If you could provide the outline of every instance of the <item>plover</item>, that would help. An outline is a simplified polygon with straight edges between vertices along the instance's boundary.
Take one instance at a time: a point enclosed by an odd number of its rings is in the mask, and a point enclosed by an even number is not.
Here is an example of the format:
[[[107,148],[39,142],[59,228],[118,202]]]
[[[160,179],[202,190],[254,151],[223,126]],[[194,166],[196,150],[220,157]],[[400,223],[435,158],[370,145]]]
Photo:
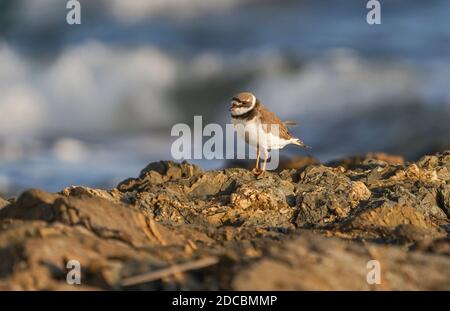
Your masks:
[[[266,165],[268,158],[268,151],[274,149],[281,149],[290,143],[305,148],[311,148],[306,145],[298,138],[293,136],[288,130],[288,127],[296,124],[290,121],[281,121],[274,113],[269,110],[250,92],[243,92],[237,94],[232,98],[230,111],[233,124],[240,138],[245,140],[247,144],[251,145],[257,149],[257,155],[255,167],[253,171],[257,175],[261,175],[266,169]],[[264,159],[261,171],[259,168],[260,154],[261,148],[264,153]]]

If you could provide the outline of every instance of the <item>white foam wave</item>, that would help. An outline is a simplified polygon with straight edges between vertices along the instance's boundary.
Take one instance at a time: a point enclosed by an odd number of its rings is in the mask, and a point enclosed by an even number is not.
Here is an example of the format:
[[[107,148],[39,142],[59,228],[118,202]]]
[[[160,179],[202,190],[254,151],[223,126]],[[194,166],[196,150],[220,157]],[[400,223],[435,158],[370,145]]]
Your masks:
[[[204,13],[221,11],[230,9],[243,4],[253,2],[261,2],[267,0],[159,0],[88,0],[90,1],[79,0],[83,11],[95,12],[98,16],[111,16],[118,21],[128,23],[138,22],[146,18],[161,15],[175,17],[194,17]],[[65,16],[67,12],[66,5],[66,1],[54,0],[35,0],[31,1],[23,0],[15,0],[17,9],[14,13],[19,20],[22,26],[32,26],[41,27],[50,24],[55,24],[61,22],[61,16]]]
[[[111,48],[95,42],[90,42],[76,47],[68,47],[53,62],[43,65],[36,64],[26,60],[11,52],[10,48],[4,44],[0,46],[0,65],[5,64],[0,75],[0,90],[2,94],[0,101],[0,135],[22,132],[29,134],[47,133],[55,130],[73,132],[105,131],[122,127],[155,128],[169,123],[178,115],[167,98],[168,89],[173,86],[177,78],[177,65],[175,61],[157,49],[150,47],[139,48],[131,51]]]
[[[103,4],[110,9],[115,16],[120,20],[128,22],[133,21],[137,21],[149,16],[160,14],[182,16],[194,16],[207,11],[219,11],[232,8],[239,4],[252,1],[256,2],[258,0],[217,0],[213,1],[209,0],[154,0],[150,1],[146,0],[133,0],[129,1],[117,0],[102,0]]]
[[[336,113],[360,112],[375,105],[382,105],[388,103],[397,103],[420,96],[421,82],[413,68],[398,64],[382,63],[372,63],[349,51],[338,50],[326,56],[315,59],[308,63],[297,71],[292,73],[283,72],[275,73],[268,73],[260,76],[253,82],[251,87],[268,105],[276,108],[282,116],[289,117],[292,113],[296,113],[307,116],[321,114],[337,117]]]
[[[30,78],[28,75],[29,65],[21,59],[7,46],[0,43],[0,114],[0,135],[21,134],[25,134],[30,131],[35,130],[44,119],[44,109],[43,100],[39,93],[30,84]]]

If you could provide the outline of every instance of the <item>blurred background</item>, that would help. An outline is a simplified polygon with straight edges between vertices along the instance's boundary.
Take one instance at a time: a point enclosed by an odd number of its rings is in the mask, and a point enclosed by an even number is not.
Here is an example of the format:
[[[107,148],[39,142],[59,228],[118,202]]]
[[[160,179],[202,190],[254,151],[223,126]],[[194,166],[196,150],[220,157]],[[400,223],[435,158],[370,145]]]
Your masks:
[[[282,118],[300,122],[292,131],[314,148],[307,153],[323,161],[373,151],[401,154],[411,161],[424,154],[450,148],[450,0],[381,0],[381,25],[367,25],[365,0],[297,0],[82,0],[81,25],[67,25],[66,0],[0,0],[0,194],[15,195],[27,187],[39,187],[53,192],[73,184],[110,188],[126,177],[135,176],[148,162],[171,158],[170,147],[175,138],[170,136],[171,126],[178,122],[193,123],[193,115],[202,115],[204,122],[229,123],[228,103],[234,92],[251,90]],[[219,168],[225,164],[222,160],[206,161],[195,161],[205,168]],[[295,147],[287,147],[281,154],[307,154]]]

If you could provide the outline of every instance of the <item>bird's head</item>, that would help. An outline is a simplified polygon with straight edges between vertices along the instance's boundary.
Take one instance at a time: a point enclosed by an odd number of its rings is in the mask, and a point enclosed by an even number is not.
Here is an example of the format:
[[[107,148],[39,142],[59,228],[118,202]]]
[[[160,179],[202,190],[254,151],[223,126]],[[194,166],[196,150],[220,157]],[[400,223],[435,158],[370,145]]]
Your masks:
[[[232,98],[231,103],[230,111],[232,116],[237,116],[242,115],[249,112],[250,111],[256,106],[256,100],[257,102],[256,96],[249,92],[243,92],[237,94]]]

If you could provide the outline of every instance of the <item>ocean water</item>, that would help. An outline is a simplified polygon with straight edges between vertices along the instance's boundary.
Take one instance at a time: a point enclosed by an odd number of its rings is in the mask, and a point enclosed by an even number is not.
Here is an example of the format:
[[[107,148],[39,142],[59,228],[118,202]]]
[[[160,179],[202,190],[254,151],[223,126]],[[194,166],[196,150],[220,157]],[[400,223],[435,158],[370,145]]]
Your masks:
[[[402,0],[382,1],[382,25],[367,25],[365,0],[316,1],[156,0],[104,0],[82,1],[82,25],[69,26],[65,21],[65,1],[49,0],[3,0],[0,6],[0,193],[16,195],[28,187],[39,187],[53,192],[67,186],[81,184],[96,187],[111,187],[121,180],[136,175],[148,162],[171,158],[170,147],[175,138],[170,136],[171,127],[178,122],[192,124],[194,115],[202,115],[204,123],[215,122],[223,125],[229,121],[228,103],[233,93],[245,90],[252,91],[283,119],[296,120],[300,124],[292,131],[314,148],[306,152],[289,146],[281,152],[287,155],[309,154],[326,161],[352,154],[379,151],[400,154],[413,161],[424,154],[450,148],[450,2],[443,0],[424,1]],[[217,168],[225,165],[223,160],[195,160],[203,168]]]

